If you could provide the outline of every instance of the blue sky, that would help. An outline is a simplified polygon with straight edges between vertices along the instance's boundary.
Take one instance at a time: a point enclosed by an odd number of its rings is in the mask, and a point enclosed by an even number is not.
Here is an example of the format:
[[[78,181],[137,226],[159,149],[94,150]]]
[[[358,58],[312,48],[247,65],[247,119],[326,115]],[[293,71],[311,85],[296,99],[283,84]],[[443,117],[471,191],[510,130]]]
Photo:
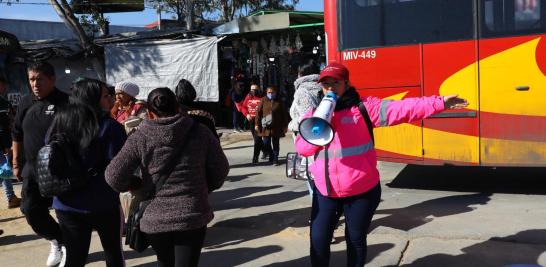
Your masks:
[[[0,18],[2,18],[36,20],[47,21],[61,21],[53,9],[47,2],[47,0],[19,0],[19,3],[15,3],[10,6],[5,5],[6,0],[4,0],[0,5]],[[146,9],[142,12],[120,13],[112,13],[105,15],[110,18],[111,25],[143,26],[156,20],[157,16],[154,10],[150,9]],[[319,0],[300,0],[300,3],[297,5],[296,10],[314,11],[323,11],[323,1]],[[172,16],[168,14],[163,16],[163,18],[169,18]]]

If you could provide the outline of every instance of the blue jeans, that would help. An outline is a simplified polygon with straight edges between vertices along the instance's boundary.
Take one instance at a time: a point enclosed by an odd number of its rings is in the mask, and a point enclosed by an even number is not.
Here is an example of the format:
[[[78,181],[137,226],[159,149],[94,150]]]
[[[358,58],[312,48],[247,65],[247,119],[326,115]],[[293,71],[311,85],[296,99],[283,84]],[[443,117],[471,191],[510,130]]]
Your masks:
[[[241,121],[242,117],[241,113],[234,107],[232,111],[232,120],[233,128],[234,130],[238,130],[241,129],[242,125]]]
[[[271,162],[278,159],[280,148],[279,141],[280,137],[268,136],[267,136],[262,138],[264,146],[264,150],[269,154],[269,161]]]
[[[1,183],[4,188],[5,194],[8,201],[15,196],[11,179],[1,179],[2,181]]]
[[[369,191],[355,196],[340,198],[332,198],[324,196],[315,188],[313,195],[313,199],[311,217],[311,246],[310,251],[312,267],[322,266],[329,267],[330,251],[330,244],[334,231],[339,219],[339,212],[342,211],[345,216],[345,236],[347,248],[347,266],[354,267],[359,267],[364,266],[366,260],[367,250],[367,233],[374,213],[380,201],[381,193],[380,185],[379,184]]]

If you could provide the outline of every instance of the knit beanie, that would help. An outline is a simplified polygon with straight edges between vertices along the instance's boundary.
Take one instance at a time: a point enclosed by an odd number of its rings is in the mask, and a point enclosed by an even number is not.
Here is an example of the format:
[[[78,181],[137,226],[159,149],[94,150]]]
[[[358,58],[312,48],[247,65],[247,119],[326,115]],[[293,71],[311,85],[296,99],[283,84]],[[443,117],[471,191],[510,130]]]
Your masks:
[[[115,91],[116,93],[121,92],[123,92],[133,97],[134,99],[139,93],[139,86],[131,82],[120,82],[115,85]]]

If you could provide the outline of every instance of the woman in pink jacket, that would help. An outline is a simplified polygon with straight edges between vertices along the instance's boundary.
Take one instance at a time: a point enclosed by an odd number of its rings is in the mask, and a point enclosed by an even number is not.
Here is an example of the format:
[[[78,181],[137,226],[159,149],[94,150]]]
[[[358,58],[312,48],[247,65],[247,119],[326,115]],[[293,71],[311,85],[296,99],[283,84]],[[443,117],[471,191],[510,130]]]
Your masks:
[[[332,90],[338,97],[331,122],[335,132],[333,142],[323,147],[310,144],[299,135],[296,141],[297,152],[304,156],[315,155],[315,162],[310,168],[314,178],[315,190],[313,196],[311,219],[311,246],[310,250],[312,266],[329,266],[330,242],[339,217],[335,212],[340,210],[344,213],[346,222],[345,237],[347,244],[347,266],[364,266],[367,249],[366,237],[371,220],[380,200],[381,192],[379,180],[379,173],[376,167],[377,160],[373,140],[358,105],[362,102],[374,127],[389,126],[423,119],[449,108],[465,108],[469,103],[455,95],[411,98],[398,101],[384,100],[374,97],[361,98],[353,87],[349,87],[349,73],[347,68],[338,63],[331,63],[321,71],[319,81],[323,89],[322,96]],[[303,118],[312,116],[311,110]]]

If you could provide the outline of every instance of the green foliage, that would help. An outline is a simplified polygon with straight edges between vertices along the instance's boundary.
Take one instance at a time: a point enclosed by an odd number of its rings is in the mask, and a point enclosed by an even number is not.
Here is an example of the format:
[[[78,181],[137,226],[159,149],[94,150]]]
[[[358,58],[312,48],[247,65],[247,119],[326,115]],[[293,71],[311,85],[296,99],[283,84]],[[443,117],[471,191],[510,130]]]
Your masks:
[[[109,24],[109,20],[102,15],[99,11],[99,7],[95,7],[91,6],[89,14],[83,14],[77,16],[80,24],[84,29],[86,33],[92,36],[100,32],[105,33]]]
[[[299,0],[146,0],[148,4],[157,9],[173,14],[175,19],[180,22],[185,21],[187,17],[191,15],[195,19],[218,21],[224,22],[232,20],[238,17],[246,16],[251,13],[258,10],[293,10],[296,4],[298,4]],[[193,4],[193,10],[189,9]]]

